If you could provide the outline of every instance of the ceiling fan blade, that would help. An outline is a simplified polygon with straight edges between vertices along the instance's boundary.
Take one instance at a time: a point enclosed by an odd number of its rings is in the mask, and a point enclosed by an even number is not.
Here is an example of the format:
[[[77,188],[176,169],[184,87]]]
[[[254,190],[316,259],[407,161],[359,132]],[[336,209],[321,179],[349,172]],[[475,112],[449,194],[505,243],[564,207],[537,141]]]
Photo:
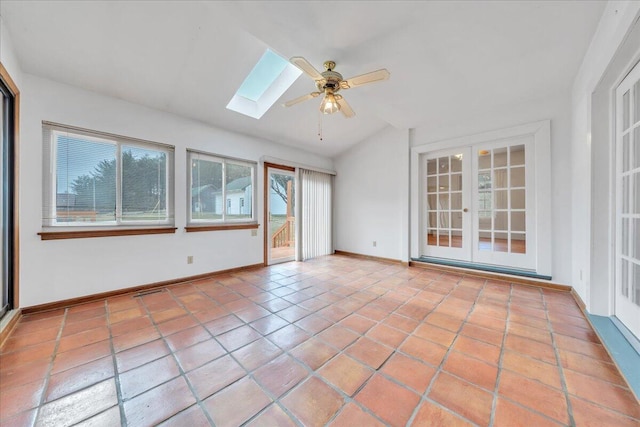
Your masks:
[[[338,95],[337,97],[336,95],[336,100],[338,104],[340,107],[340,111],[343,113],[346,118],[350,118],[356,115],[355,114],[355,113],[351,107],[346,101],[344,98]]]
[[[320,95],[320,92],[312,92],[312,93],[305,95],[299,97],[282,104],[285,107],[289,107],[296,104],[316,97]]]
[[[379,70],[375,71],[364,74],[350,78],[341,82],[341,89],[347,89],[360,86],[378,81],[387,80],[390,76],[389,70],[384,69]]]
[[[316,80],[320,80],[324,78],[305,58],[301,57],[290,57],[290,62],[301,70],[313,79]]]

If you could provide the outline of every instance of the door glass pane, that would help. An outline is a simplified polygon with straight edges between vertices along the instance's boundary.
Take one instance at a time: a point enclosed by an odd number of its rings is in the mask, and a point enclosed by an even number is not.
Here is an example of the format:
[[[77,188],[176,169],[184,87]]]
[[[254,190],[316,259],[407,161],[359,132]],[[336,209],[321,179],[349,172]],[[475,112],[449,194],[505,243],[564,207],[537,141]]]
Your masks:
[[[622,204],[622,213],[624,214],[628,214],[629,212],[629,182],[630,178],[628,175],[622,177],[622,188],[621,192]]]
[[[435,194],[429,194],[427,197],[427,208],[428,210],[432,210],[437,208],[437,195]]]
[[[491,168],[491,152],[488,150],[479,150],[478,153],[478,165],[479,169],[487,169]]]
[[[508,187],[508,183],[507,170],[505,169],[501,169],[497,170],[494,170],[494,177],[493,184],[494,188],[506,188]]]
[[[436,246],[437,244],[437,230],[435,229],[429,229],[427,232],[427,244],[430,246]]]
[[[452,230],[451,233],[451,247],[460,248],[462,247],[462,231],[460,230]]]
[[[449,190],[449,176],[445,175],[440,175],[439,178],[439,190],[443,192],[445,192]]]
[[[518,167],[516,168],[511,168],[510,172],[511,174],[511,180],[510,185],[512,188],[515,187],[525,187],[525,171],[524,167]]]
[[[633,157],[632,168],[640,168],[640,126],[634,129],[633,148]],[[631,155],[627,156],[630,160]],[[624,158],[623,161],[624,163]]]
[[[633,267],[633,279],[631,282],[630,287],[631,299],[635,304],[640,305],[640,264],[634,262]]]
[[[438,188],[437,180],[437,176],[427,177],[427,190],[429,193],[433,193],[437,192]]]
[[[525,209],[525,190],[523,189],[519,189],[517,190],[511,190],[511,197],[510,201],[511,205],[511,209]]]
[[[462,229],[462,212],[452,212],[451,215],[451,228],[456,229]]]
[[[508,237],[508,233],[501,232],[498,232],[494,233],[494,251],[499,252],[508,252],[508,244],[509,242]]]
[[[633,251],[632,255],[635,259],[640,260],[640,219],[637,218],[633,220],[633,227],[634,232],[631,236],[627,227],[627,233],[626,235],[623,227],[623,236],[627,235],[630,236],[630,240],[633,245]]]
[[[640,214],[640,171],[637,172],[633,174],[634,180],[633,202],[634,206],[633,212],[636,214]]]
[[[621,251],[622,255],[628,256],[629,254],[629,250],[628,243],[626,238],[629,234],[629,218],[622,218],[622,232]]]
[[[450,241],[449,237],[449,233],[448,230],[443,230],[445,231],[440,231],[439,238],[439,246],[444,247],[448,247],[450,246],[449,241]]]
[[[449,157],[438,158],[438,172],[439,174],[448,173],[449,171]]]
[[[526,227],[525,223],[526,195],[525,165],[526,155],[525,145],[519,144],[511,146],[501,147],[490,150],[478,149],[478,161],[484,165],[488,170],[478,172],[478,190],[477,199],[479,212],[478,229],[492,232],[492,242],[487,241],[488,235],[484,235],[479,247],[480,250],[491,250],[501,252],[526,253],[526,244],[511,245],[511,241],[526,242]],[[512,232],[518,233],[514,238],[509,238]],[[492,163],[486,161],[485,158],[492,158]]]
[[[282,262],[293,258],[295,254],[295,208],[294,204],[295,196],[294,178],[293,174],[285,173],[269,172],[269,197],[268,206],[269,240],[270,256],[271,262]],[[232,200],[231,212],[235,212],[234,200],[238,198],[229,195],[230,190],[227,186],[227,198]]]
[[[493,150],[493,166],[494,168],[503,167],[507,166],[508,162],[507,148],[500,148]]]
[[[621,259],[621,270],[620,291],[623,296],[628,297],[629,295],[628,286],[629,288],[629,262],[625,259]]]
[[[452,193],[451,196],[451,209],[454,210],[462,210],[462,194],[463,193],[460,192],[456,193]]]
[[[435,175],[437,172],[437,160],[435,159],[429,159],[427,162],[427,175]]]
[[[634,123],[640,122],[640,81],[639,81],[635,83],[634,88]]]
[[[511,228],[509,228],[513,231],[526,232],[525,212],[512,212],[511,215]]]
[[[460,191],[462,188],[462,174],[452,174],[450,178],[450,186],[452,191]]]
[[[494,228],[496,230],[508,230],[508,213],[503,211],[502,211],[495,213],[495,217]]]
[[[629,128],[630,122],[630,106],[629,101],[630,95],[629,91],[628,91],[624,93],[623,98],[623,131]]]
[[[508,196],[509,191],[507,190],[497,190],[494,192],[495,202],[495,209],[502,209],[500,210],[509,209]]]
[[[515,145],[510,147],[510,165],[513,166],[524,165],[525,161],[525,145]]]
[[[461,154],[457,154],[451,157],[451,172],[461,172],[462,170],[462,161],[463,155]]]
[[[526,253],[526,235],[523,233],[511,233],[511,252],[514,253],[522,253],[522,254]]]
[[[621,152],[622,158],[622,172],[626,172],[630,169],[631,165],[631,147],[629,141],[630,137],[630,133],[628,133],[623,136],[622,153]]]
[[[479,245],[478,249],[481,251],[491,251],[492,249],[492,232],[487,232],[481,231],[477,234],[479,234]]]

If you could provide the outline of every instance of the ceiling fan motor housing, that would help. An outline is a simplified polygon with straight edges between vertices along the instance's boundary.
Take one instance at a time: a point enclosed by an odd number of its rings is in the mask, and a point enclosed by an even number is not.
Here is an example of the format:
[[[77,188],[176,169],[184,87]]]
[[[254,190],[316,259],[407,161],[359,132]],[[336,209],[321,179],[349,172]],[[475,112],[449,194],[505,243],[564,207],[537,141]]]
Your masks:
[[[317,89],[323,92],[327,89],[329,89],[334,93],[340,90],[340,83],[343,79],[341,74],[330,69],[328,69],[321,73],[323,79],[316,82]]]

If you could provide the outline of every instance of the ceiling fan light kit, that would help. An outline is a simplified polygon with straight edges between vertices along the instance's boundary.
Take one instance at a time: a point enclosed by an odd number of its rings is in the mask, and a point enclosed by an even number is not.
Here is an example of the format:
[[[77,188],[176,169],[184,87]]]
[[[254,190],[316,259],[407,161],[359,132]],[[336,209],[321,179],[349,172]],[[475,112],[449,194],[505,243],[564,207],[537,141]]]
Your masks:
[[[350,118],[355,116],[355,112],[341,95],[337,94],[338,91],[360,86],[371,83],[388,79],[390,75],[389,70],[383,69],[360,75],[346,80],[345,81],[340,73],[333,71],[336,65],[335,61],[324,61],[325,72],[319,73],[304,57],[291,57],[290,62],[314,80],[318,91],[294,99],[283,104],[283,106],[288,107],[318,96],[324,93],[324,97],[320,105],[320,111],[324,114],[331,114],[341,111],[346,118]]]

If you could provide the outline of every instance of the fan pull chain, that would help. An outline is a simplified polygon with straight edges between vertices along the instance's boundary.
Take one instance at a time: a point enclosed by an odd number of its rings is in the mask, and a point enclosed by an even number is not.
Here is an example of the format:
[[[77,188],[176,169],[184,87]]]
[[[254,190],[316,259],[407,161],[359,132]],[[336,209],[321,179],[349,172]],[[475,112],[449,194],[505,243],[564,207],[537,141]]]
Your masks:
[[[318,132],[319,140],[321,141],[323,140],[322,129],[322,116],[323,116],[322,112],[319,112]]]

